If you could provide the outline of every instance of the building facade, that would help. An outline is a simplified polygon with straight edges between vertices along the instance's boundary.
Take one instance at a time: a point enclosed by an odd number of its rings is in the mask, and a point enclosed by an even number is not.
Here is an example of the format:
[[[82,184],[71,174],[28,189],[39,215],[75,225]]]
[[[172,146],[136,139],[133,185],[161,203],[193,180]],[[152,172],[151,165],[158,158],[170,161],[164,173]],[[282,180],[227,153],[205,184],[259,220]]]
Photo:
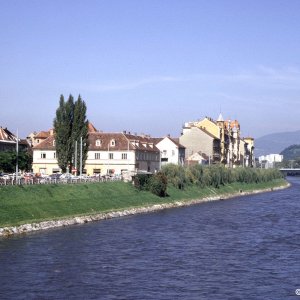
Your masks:
[[[246,166],[253,166],[254,162],[254,139],[250,137],[243,139],[241,136],[240,125],[237,120],[224,120],[221,113],[216,121],[211,118],[206,117],[202,120],[192,122],[188,122],[184,125],[180,139],[180,143],[186,147],[186,156],[188,157],[196,152],[209,158],[211,163],[221,163],[229,167]]]
[[[267,154],[269,155],[260,156],[258,159],[261,166],[261,167],[266,168],[273,168],[275,164],[275,163],[284,161],[283,160],[283,155],[277,154]]]
[[[155,172],[159,170],[160,164],[160,155],[159,150],[154,144],[153,140],[149,137],[133,135],[122,133],[106,133],[94,131],[89,133],[88,141],[89,147],[86,160],[82,171],[84,174],[91,175],[97,174],[102,175],[110,174],[111,175],[120,175],[124,172],[137,172],[141,171],[148,172]],[[55,135],[53,134],[33,148],[33,171],[36,173],[49,174],[61,172],[57,160],[55,144]],[[77,162],[77,168],[78,170],[81,162]]]
[[[157,139],[156,143],[156,147],[159,149],[160,153],[161,162],[161,166],[165,165],[170,163],[178,165],[183,165],[185,160],[185,147],[179,143],[179,139],[172,138],[169,136],[166,137]]]
[[[185,156],[187,160],[191,160],[191,156],[197,153],[203,158],[209,162],[214,163],[220,162],[220,140],[218,137],[207,131],[202,127],[197,127],[190,123],[185,123],[182,133],[179,139],[180,143],[185,147]],[[200,160],[204,162],[203,159]]]

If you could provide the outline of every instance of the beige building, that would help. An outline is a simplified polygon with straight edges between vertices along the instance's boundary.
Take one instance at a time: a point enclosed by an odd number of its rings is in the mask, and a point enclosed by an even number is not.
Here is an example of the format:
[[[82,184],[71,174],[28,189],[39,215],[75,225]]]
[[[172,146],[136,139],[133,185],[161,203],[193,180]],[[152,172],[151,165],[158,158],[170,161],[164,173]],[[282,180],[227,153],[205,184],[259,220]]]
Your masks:
[[[198,121],[185,123],[180,139],[180,143],[186,147],[186,156],[188,157],[196,152],[203,154],[211,158],[211,162],[215,163],[220,162],[229,167],[234,167],[242,165],[253,166],[254,156],[253,158],[254,142],[254,138],[249,138],[241,139],[240,123],[236,120],[224,120],[221,113],[216,121],[208,117]]]
[[[193,154],[197,153],[203,156],[208,158],[209,161],[214,162],[220,162],[220,139],[209,132],[205,128],[201,127],[197,127],[190,124],[191,123],[186,123],[183,129],[182,134],[179,139],[180,144],[182,144],[186,149],[185,156],[189,159]]]
[[[89,130],[89,148],[84,168],[82,172],[89,175],[98,174],[116,174],[120,175],[125,171],[136,172],[140,171],[155,172],[159,170],[160,164],[160,153],[154,144],[154,141],[150,137],[134,135],[123,133],[106,133]],[[55,135],[51,135],[33,148],[33,173],[51,174],[57,172],[61,172],[57,162],[55,144]],[[78,161],[77,166],[81,165]]]

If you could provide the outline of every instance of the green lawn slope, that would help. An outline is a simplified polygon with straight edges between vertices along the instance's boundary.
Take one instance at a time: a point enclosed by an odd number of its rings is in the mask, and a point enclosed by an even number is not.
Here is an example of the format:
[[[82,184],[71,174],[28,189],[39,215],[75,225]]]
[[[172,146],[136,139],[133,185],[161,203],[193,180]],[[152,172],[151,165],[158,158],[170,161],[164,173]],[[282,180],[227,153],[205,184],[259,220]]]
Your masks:
[[[131,183],[116,182],[80,184],[40,185],[16,186],[4,186],[0,187],[0,227],[21,225],[22,224],[38,222],[46,220],[54,220],[72,216],[91,215],[96,213],[112,211],[135,207],[141,207],[154,204],[169,203],[176,201],[183,200],[199,199],[204,197],[225,194],[232,194],[240,190],[247,191],[274,187],[286,184],[286,182],[280,179],[268,183],[252,184],[244,184],[236,183],[222,187],[218,189],[208,188],[202,188],[195,186],[190,186],[183,190],[179,190],[172,187],[168,188],[168,197],[162,198],[145,191],[139,191],[133,187]]]

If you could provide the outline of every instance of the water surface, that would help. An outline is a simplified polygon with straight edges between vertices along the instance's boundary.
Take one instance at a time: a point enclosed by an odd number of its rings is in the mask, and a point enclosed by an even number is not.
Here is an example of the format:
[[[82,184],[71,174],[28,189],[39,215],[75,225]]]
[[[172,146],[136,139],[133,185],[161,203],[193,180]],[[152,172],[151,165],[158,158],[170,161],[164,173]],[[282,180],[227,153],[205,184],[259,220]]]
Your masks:
[[[300,179],[291,178],[292,187],[286,190],[213,202],[182,208],[177,208],[144,215],[139,215],[35,233],[24,236],[0,239],[0,299],[296,299],[295,290],[300,287],[300,196]]]

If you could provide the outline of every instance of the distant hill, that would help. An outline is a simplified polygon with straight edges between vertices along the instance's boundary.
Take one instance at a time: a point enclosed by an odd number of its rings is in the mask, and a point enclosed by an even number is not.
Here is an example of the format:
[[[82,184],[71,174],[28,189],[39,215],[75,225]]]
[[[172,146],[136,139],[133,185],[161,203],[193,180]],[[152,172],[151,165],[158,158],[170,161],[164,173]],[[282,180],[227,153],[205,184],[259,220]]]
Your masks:
[[[282,154],[283,155],[285,160],[296,160],[300,158],[300,145],[291,145],[283,150],[280,154]]]
[[[300,130],[292,132],[287,132],[275,133],[263,136],[259,138],[255,139],[255,156],[257,157],[262,155],[273,154],[281,153],[284,149],[292,145],[299,144],[300,144]]]

